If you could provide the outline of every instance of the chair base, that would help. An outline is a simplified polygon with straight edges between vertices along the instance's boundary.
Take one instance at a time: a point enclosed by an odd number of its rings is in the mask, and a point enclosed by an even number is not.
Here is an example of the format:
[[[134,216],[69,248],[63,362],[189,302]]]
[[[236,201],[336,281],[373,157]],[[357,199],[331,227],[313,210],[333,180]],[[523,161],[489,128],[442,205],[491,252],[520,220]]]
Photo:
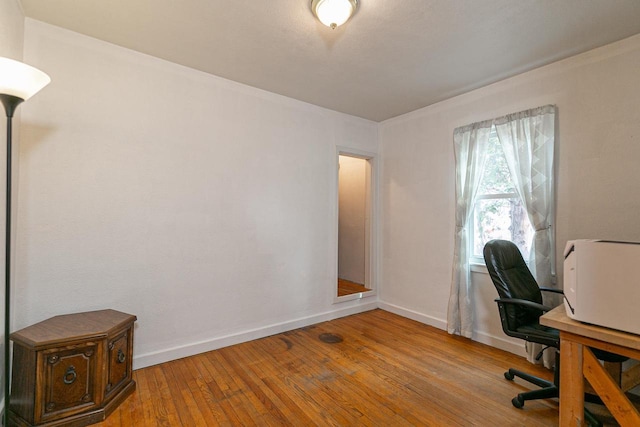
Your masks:
[[[559,397],[559,390],[556,384],[554,383],[515,369],[509,369],[504,375],[506,379],[511,381],[516,377],[518,377],[542,388],[521,393],[512,399],[513,406],[517,408],[522,408],[526,400],[544,399],[551,398],[555,398]]]
[[[520,378],[542,388],[521,393],[512,399],[512,405],[519,409],[523,407],[525,401],[530,400],[554,398],[559,398],[559,389],[556,383],[548,381],[521,371],[512,368],[503,374],[507,380],[512,381],[516,377]],[[584,413],[587,424],[592,427],[602,427],[602,422],[597,419],[591,412],[585,409]],[[592,396],[587,394],[584,400],[596,403],[600,400],[596,395],[594,400]]]

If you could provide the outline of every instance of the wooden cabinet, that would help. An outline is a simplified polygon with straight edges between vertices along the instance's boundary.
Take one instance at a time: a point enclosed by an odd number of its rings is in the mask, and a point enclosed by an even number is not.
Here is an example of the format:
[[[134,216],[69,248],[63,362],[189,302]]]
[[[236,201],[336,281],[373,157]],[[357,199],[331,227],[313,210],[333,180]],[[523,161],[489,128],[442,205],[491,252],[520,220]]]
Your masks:
[[[113,310],[101,310],[54,317],[11,334],[14,343],[13,352],[12,386],[10,402],[10,425],[25,426],[84,426],[104,420],[125,398],[135,390],[135,383],[132,379],[133,326],[137,317]]]

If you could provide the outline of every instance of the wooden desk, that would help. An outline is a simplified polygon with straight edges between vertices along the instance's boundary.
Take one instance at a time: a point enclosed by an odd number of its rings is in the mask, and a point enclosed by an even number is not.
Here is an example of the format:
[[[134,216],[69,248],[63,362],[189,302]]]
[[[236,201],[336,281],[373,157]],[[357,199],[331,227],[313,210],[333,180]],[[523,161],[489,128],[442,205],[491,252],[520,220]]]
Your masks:
[[[640,414],[593,354],[589,347],[593,347],[626,356],[633,359],[640,359],[640,336],[611,329],[587,324],[573,320],[567,316],[564,306],[560,305],[540,318],[540,324],[560,330],[560,346],[561,350],[560,365],[560,426],[584,426],[584,378],[586,378],[621,426],[640,426]]]

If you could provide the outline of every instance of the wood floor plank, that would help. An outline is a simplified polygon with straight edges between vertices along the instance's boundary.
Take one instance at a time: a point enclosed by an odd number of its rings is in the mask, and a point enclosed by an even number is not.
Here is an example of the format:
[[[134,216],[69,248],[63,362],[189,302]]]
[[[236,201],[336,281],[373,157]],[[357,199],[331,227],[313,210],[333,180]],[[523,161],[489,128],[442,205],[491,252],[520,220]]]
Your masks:
[[[412,369],[403,369],[400,365],[402,361],[396,358],[400,354],[385,354],[384,349],[378,345],[376,350],[367,347],[365,343],[352,336],[351,342],[355,342],[358,348],[357,352],[346,349],[340,352],[345,356],[345,364],[360,367],[350,376],[359,383],[383,392],[395,394],[396,398],[407,404],[418,405],[441,394],[439,386],[431,382],[425,382],[424,387],[415,387],[415,383],[421,380]],[[443,406],[437,403],[429,413],[416,412],[415,414],[407,413],[407,422],[414,424],[436,423],[436,421],[445,422],[449,425],[456,425],[453,419],[448,419],[449,413],[443,410]],[[396,414],[402,409],[392,404],[392,400],[384,399],[384,395],[376,399],[377,403],[383,402],[382,407],[390,407]],[[318,332],[328,333],[323,328]],[[345,324],[340,327],[345,332]]]
[[[175,362],[169,362],[163,366],[159,365],[152,367],[154,382],[157,393],[151,393],[152,399],[154,403],[155,414],[158,425],[166,426],[187,425],[194,425],[192,424],[185,424],[179,420],[189,415],[182,411],[179,413],[172,397],[170,389],[165,376],[165,372],[170,372],[170,364]],[[182,409],[182,404],[179,408]]]
[[[195,364],[195,358],[187,358],[182,361],[185,363],[176,364],[180,369],[180,375],[184,378],[188,378],[186,386],[188,391],[190,391],[194,402],[200,412],[204,425],[230,425],[227,420],[218,409],[218,406],[215,401],[212,394],[199,370]]]
[[[328,375],[336,380],[332,387],[336,394],[334,398],[339,406],[354,406],[356,411],[360,413],[359,421],[368,420],[370,413],[375,413],[380,417],[387,419],[396,418],[400,410],[389,400],[383,397],[384,389],[378,381],[372,386],[366,382],[359,381],[360,376],[358,374],[361,369],[358,362],[352,358],[347,357],[346,353],[331,344],[321,343],[315,336],[322,332],[313,328],[308,328],[301,334],[293,334],[289,336],[298,348],[302,348],[305,354],[322,361],[323,371],[319,371],[317,375],[322,382],[322,375]],[[414,425],[424,422],[409,413],[409,419],[405,422]],[[395,423],[401,423],[397,419]]]
[[[499,367],[494,377],[487,374],[486,366],[474,366],[475,357],[463,351],[451,352],[448,345],[441,345],[442,341],[430,339],[431,344],[428,348],[420,344],[420,338],[412,344],[412,336],[407,336],[402,340],[396,339],[398,330],[391,328],[385,332],[383,327],[373,333],[364,334],[368,341],[377,342],[375,362],[370,362],[377,367],[376,371],[392,372],[396,380],[410,388],[415,396],[419,396],[424,399],[430,399],[435,406],[444,413],[448,423],[454,422],[446,416],[457,411],[456,417],[463,416],[465,420],[474,425],[482,424],[484,418],[482,413],[495,404],[499,415],[503,402],[511,399],[511,395],[498,402],[492,394],[487,400],[486,389],[486,381],[501,377],[505,367]],[[510,420],[508,415],[499,423],[502,425]],[[405,370],[410,366],[414,372],[410,373]],[[358,328],[350,324],[344,328]],[[464,344],[469,340],[462,339]],[[531,421],[531,425],[535,425],[535,421]],[[394,363],[388,364],[391,359]]]
[[[243,352],[238,354],[238,362],[246,366],[246,375],[251,377],[254,384],[254,392],[259,395],[262,402],[277,414],[279,425],[306,425],[312,422],[311,418],[307,417],[304,411],[290,397],[288,393],[283,391],[281,384],[281,379],[280,372],[272,369],[273,363],[269,363],[268,356],[273,347],[270,344],[274,341],[271,339],[266,339],[259,342],[256,347],[246,347]]]
[[[343,279],[338,278],[337,284],[338,296],[342,296],[349,295],[356,293],[371,291],[371,289],[364,286],[364,285]]]
[[[209,362],[206,366],[213,376],[213,382],[209,384],[214,389],[218,386],[222,393],[220,402],[225,413],[230,419],[233,425],[257,425],[255,420],[259,418],[255,406],[246,404],[243,398],[244,392],[241,385],[236,382],[233,370],[227,365],[225,360],[221,355],[224,349],[214,352],[210,352],[205,355]]]
[[[260,420],[270,425],[280,425],[286,422],[287,416],[273,400],[273,396],[265,386],[260,379],[251,369],[251,365],[261,363],[259,360],[245,358],[246,348],[241,350],[237,347],[229,347],[223,352],[221,352],[227,363],[234,366],[234,372],[236,379],[242,382],[246,388],[245,396],[250,400],[253,406],[257,408]]]
[[[152,401],[151,392],[155,393],[155,389],[149,382],[149,378],[152,372],[150,368],[136,371],[133,373],[136,383],[136,392],[126,400],[128,401],[134,398],[139,398],[141,404],[140,406],[144,421],[144,425],[148,426],[153,425],[154,420],[153,415],[153,407],[148,403]]]
[[[558,424],[558,406],[555,400],[529,401],[521,411],[511,406],[511,399],[518,393],[535,387],[518,380],[511,382],[504,379],[503,372],[511,366],[550,379],[551,371],[530,364],[525,359],[381,310],[374,310],[206,353],[134,371],[137,390],[105,421],[95,425],[99,427],[212,426],[326,426],[334,425],[495,426],[554,426]],[[325,343],[319,338],[322,333],[340,335],[342,342]]]
[[[238,425],[239,421],[229,402],[226,398],[223,391],[215,380],[215,372],[212,374],[214,368],[209,366],[211,363],[205,353],[184,359],[192,363],[202,380],[199,387],[202,391],[204,397],[209,406],[217,424],[215,425],[228,426]]]
[[[174,362],[169,365],[170,369],[170,387],[175,401],[185,402],[178,411],[190,414],[188,418],[180,420],[185,425],[206,425],[212,421],[207,419],[198,405],[193,393],[199,390],[195,383],[193,373],[182,369],[185,363]]]
[[[263,371],[263,381],[269,385],[287,405],[299,420],[293,425],[313,425],[319,411],[323,412],[322,416],[327,424],[343,424],[351,419],[350,409],[332,400],[332,405],[339,407],[338,411],[323,411],[322,403],[316,400],[327,396],[327,384],[319,384],[313,381],[313,377],[319,374],[313,368],[309,370],[306,362],[309,358],[309,353],[303,348],[295,346],[288,334],[284,336],[270,337],[270,339],[262,340],[264,347],[254,350],[254,354],[259,351],[270,359],[265,363],[254,368]],[[266,366],[268,371],[264,372]],[[333,400],[333,396],[328,397]]]

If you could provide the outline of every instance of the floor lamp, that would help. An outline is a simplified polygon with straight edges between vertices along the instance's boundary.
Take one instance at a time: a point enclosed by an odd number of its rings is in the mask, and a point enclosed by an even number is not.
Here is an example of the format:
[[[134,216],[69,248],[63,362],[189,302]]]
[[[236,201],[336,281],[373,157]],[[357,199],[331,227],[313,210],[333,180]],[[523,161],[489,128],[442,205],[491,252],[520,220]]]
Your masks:
[[[12,120],[15,110],[21,102],[25,101],[42,89],[50,82],[49,76],[43,72],[21,62],[6,58],[0,57],[0,100],[4,107],[7,119],[6,182],[6,206],[5,253],[5,303],[4,336],[4,400],[3,425],[8,427],[8,420],[10,393],[10,289],[11,233],[12,167]]]

